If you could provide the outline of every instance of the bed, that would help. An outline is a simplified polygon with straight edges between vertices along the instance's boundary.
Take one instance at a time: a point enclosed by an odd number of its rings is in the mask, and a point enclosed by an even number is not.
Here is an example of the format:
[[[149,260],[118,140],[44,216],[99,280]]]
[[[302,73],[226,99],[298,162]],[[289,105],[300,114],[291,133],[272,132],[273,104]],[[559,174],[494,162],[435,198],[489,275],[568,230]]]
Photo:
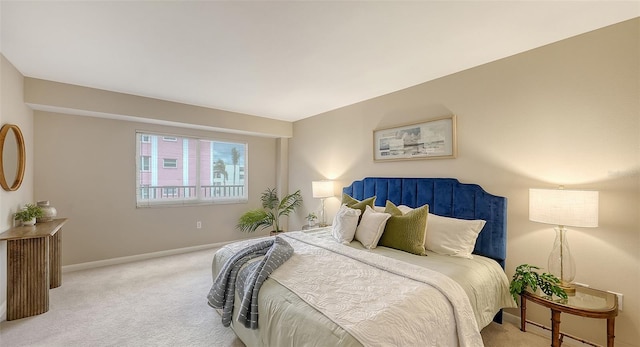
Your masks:
[[[491,195],[475,184],[464,184],[455,179],[443,178],[391,178],[369,177],[354,182],[342,190],[347,197],[360,202],[375,197],[375,208],[366,208],[367,217],[390,206],[404,207],[406,213],[428,205],[427,234],[434,215],[457,222],[484,221],[472,247],[472,255],[461,256],[427,250],[421,256],[403,250],[382,246],[367,248],[358,240],[347,243],[338,243],[331,227],[307,231],[289,232],[279,236],[295,249],[292,255],[264,281],[257,295],[257,329],[250,329],[239,323],[238,314],[241,299],[236,292],[231,326],[239,338],[248,346],[359,346],[384,345],[457,346],[482,346],[480,330],[493,321],[501,322],[501,308],[516,307],[508,291],[508,280],[504,272],[506,253],[506,198]],[[228,260],[247,246],[274,237],[267,237],[237,242],[222,247],[214,256],[212,269],[214,280]]]

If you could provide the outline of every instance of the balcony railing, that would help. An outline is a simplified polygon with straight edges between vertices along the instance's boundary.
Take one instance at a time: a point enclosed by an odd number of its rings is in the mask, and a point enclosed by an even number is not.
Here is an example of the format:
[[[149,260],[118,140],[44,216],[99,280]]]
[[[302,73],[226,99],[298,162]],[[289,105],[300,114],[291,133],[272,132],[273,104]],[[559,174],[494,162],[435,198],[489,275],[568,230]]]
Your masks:
[[[145,186],[139,187],[139,198],[143,200],[158,200],[181,199],[198,199],[209,200],[219,198],[225,198],[244,197],[244,185],[211,185],[207,186],[200,186],[199,195],[197,193],[199,187],[193,186]]]

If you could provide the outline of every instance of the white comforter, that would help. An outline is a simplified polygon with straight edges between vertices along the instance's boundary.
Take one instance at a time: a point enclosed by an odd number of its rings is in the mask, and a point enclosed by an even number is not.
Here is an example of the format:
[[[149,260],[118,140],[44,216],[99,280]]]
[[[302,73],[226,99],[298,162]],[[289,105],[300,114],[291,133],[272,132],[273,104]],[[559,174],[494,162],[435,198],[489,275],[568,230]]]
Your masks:
[[[272,278],[295,293],[349,333],[365,346],[483,346],[472,308],[463,289],[454,281],[440,273],[368,252],[363,252],[334,242],[321,239],[296,231],[283,236],[295,249],[294,255],[271,275]]]
[[[329,345],[352,346],[370,345],[381,346],[483,346],[479,330],[487,324],[500,307],[513,307],[513,301],[508,292],[508,281],[501,268],[491,259],[480,257],[472,260],[438,255],[431,253],[426,257],[420,257],[397,250],[381,247],[371,251],[365,250],[356,242],[347,247],[336,243],[327,231],[308,234],[295,232],[285,234],[286,239],[295,249],[295,255],[272,274],[260,293],[260,326],[258,331],[252,331],[233,324],[234,330],[248,346],[324,346]],[[224,262],[239,249],[256,240],[248,240],[227,245],[217,252],[213,264],[214,278]]]

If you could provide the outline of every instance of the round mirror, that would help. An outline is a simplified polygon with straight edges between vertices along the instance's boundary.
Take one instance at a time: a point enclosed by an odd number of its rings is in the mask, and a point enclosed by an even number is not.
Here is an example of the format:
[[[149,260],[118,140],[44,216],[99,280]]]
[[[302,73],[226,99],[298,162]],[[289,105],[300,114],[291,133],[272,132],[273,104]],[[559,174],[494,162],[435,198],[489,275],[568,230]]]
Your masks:
[[[25,167],[25,149],[23,136],[18,126],[11,124],[4,124],[0,130],[0,185],[4,190],[11,191],[17,190],[20,186],[23,179]],[[7,181],[12,182],[10,186]]]

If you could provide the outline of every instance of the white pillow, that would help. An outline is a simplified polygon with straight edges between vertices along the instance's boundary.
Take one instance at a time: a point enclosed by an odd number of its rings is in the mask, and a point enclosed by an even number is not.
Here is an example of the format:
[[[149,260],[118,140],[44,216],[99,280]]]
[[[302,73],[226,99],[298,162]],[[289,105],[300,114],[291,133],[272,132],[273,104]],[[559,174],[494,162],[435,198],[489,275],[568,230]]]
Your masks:
[[[391,216],[391,214],[382,212],[376,212],[367,204],[366,209],[356,230],[355,239],[361,242],[365,248],[370,249],[375,248],[383,232],[387,221]]]
[[[353,240],[356,230],[358,223],[359,217],[361,213],[361,209],[354,209],[350,208],[343,204],[339,209],[336,214],[333,220],[332,229],[332,234],[334,238],[338,241],[342,243],[349,243]]]
[[[487,221],[481,220],[468,220],[445,217],[429,214],[427,221],[427,230],[425,244],[425,249],[441,254],[471,259],[476,240],[479,233]]]

